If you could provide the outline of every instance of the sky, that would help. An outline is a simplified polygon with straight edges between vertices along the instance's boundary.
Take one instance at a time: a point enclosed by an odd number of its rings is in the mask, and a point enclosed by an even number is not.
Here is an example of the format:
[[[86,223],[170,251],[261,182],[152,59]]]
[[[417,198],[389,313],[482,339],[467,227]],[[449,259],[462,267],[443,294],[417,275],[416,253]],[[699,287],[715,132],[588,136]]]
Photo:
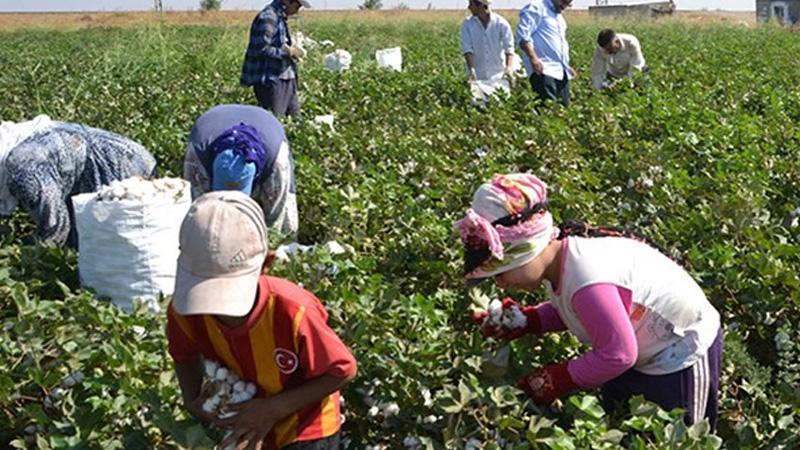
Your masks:
[[[154,0],[101,0],[97,1],[75,0],[0,0],[0,12],[92,11],[150,10],[153,6]],[[716,9],[734,11],[755,11],[755,0],[675,0],[678,9],[687,10]],[[467,0],[383,0],[384,8],[390,8],[402,2],[412,8],[426,8],[429,3],[436,9],[465,9]],[[310,0],[315,9],[346,9],[355,8],[364,0]],[[252,10],[261,9],[267,0],[223,0],[223,9],[239,9]],[[189,10],[198,8],[200,0],[162,0],[165,10]],[[510,8],[516,9],[527,3],[528,0],[493,0],[494,9]],[[573,7],[582,9],[595,4],[595,0],[574,0]],[[609,0],[608,4],[623,4],[642,3],[642,1],[629,1]]]

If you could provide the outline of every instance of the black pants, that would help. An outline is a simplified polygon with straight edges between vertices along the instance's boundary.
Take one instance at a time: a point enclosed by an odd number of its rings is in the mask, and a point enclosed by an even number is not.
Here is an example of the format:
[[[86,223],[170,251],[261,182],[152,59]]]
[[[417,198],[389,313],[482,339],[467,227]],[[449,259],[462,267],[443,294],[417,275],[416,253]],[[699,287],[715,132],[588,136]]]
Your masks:
[[[326,438],[309,441],[303,441],[292,444],[282,448],[282,450],[340,450],[340,436],[341,432],[337,431],[336,433]]]
[[[569,81],[566,71],[562,79],[558,80],[552,77],[542,74],[533,73],[529,79],[533,89],[543,101],[558,101],[565,107],[569,105],[570,90],[569,89]]]
[[[294,116],[299,115],[300,110],[297,89],[297,80],[295,78],[288,80],[283,80],[279,79],[264,85],[253,85],[255,95],[261,107],[272,112],[276,116],[292,115]]]

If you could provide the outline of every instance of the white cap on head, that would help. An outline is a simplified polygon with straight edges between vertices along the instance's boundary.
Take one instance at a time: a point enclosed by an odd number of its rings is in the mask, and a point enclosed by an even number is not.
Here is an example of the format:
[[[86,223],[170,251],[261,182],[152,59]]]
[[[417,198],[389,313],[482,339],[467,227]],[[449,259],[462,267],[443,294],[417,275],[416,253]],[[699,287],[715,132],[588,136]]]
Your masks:
[[[267,254],[267,230],[262,209],[253,199],[240,191],[215,191],[203,195],[196,200],[185,217],[180,230],[180,250],[173,303],[176,312],[181,315],[210,314],[240,317],[247,315],[253,306],[263,263]]]

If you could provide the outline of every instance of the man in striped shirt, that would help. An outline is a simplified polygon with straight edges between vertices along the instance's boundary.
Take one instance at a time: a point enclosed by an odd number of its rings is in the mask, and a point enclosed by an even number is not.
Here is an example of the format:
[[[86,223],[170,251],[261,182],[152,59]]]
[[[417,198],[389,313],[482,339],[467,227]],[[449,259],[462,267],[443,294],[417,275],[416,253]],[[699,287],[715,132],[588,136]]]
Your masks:
[[[277,116],[298,115],[300,111],[297,89],[296,61],[304,56],[305,52],[299,47],[293,45],[286,20],[298,12],[301,7],[310,8],[309,0],[272,0],[254,19],[251,25],[249,42],[241,72],[240,83],[245,86],[252,86],[256,97],[260,105]]]
[[[185,218],[180,231],[180,253],[174,298],[168,309],[168,329],[169,353],[173,357],[185,405],[190,412],[200,419],[232,431],[220,445],[238,444],[237,448],[274,449],[338,449],[341,422],[339,390],[356,375],[356,362],[351,353],[327,323],[327,312],[314,295],[288,280],[262,275],[262,266],[267,256],[267,230],[261,209],[256,202],[240,191],[217,191],[205,194],[196,201]],[[242,379],[257,384],[258,391],[254,399],[226,407],[236,416],[220,421],[202,410],[204,398],[201,394],[203,359],[216,361],[235,373]]]

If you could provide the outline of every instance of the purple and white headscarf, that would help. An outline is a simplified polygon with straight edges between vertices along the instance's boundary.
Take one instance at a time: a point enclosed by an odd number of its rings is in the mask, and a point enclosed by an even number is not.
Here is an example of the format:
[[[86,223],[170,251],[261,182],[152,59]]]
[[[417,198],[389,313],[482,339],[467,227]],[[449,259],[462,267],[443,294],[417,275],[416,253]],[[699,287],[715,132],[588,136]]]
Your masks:
[[[490,183],[483,184],[475,193],[471,206],[465,217],[455,223],[465,248],[465,278],[470,279],[479,279],[491,277],[521,266],[531,261],[541,253],[558,232],[553,223],[552,215],[546,210],[547,192],[547,185],[533,175],[520,173],[495,176]]]

